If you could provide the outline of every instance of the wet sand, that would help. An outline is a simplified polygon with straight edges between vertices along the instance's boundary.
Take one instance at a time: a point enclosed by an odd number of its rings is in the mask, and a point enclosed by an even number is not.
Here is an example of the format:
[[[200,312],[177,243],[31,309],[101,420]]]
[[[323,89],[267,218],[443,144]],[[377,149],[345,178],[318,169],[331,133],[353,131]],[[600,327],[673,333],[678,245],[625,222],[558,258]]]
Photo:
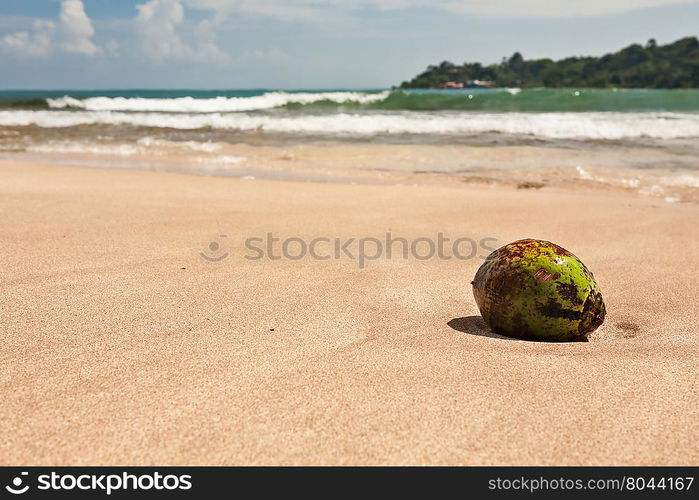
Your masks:
[[[0,397],[0,455],[3,464],[52,465],[103,464],[699,464],[697,397],[699,310],[697,233],[699,206],[623,192],[478,186],[463,182],[411,185],[322,183],[239,179],[3,161],[0,165],[0,212],[3,218],[0,295]],[[362,270],[353,259],[248,260],[243,240],[271,232],[282,237],[382,237],[387,232],[412,240],[442,232],[453,237],[496,238],[500,245],[526,236],[551,240],[573,251],[593,270],[607,302],[608,318],[587,343],[551,344],[504,339],[488,332],[478,315],[469,284],[481,260],[393,258],[369,261]],[[202,259],[225,254],[229,256],[217,263]]]
[[[669,143],[662,147],[593,142],[561,144],[515,145],[489,145],[393,143],[349,142],[301,140],[293,144],[269,143],[258,144],[206,141],[168,140],[147,136],[128,142],[36,138],[38,142],[27,145],[0,142],[0,161],[15,161],[101,168],[114,168],[185,173],[197,175],[304,181],[379,184],[470,184],[482,187],[500,186],[536,189],[545,188],[615,192],[655,198],[670,203],[686,202],[699,204],[699,155],[694,147]]]

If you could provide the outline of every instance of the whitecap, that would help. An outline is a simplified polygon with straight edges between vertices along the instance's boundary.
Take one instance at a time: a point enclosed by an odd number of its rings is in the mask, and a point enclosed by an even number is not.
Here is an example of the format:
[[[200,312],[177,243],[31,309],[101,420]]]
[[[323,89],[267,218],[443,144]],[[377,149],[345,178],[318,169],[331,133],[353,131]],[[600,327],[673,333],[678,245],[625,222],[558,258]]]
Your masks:
[[[200,129],[205,128],[278,133],[292,133],[330,135],[423,134],[474,135],[484,133],[495,133],[530,136],[553,139],[580,139],[613,140],[640,138],[671,139],[682,138],[699,138],[699,114],[681,113],[624,113],[602,112],[574,113],[480,113],[466,112],[445,114],[441,113],[409,112],[262,115],[246,113],[178,113],[99,111],[0,110],[0,125],[13,126],[66,127],[91,124],[126,125],[180,129]]]
[[[94,97],[83,99],[78,99],[68,96],[46,99],[48,106],[53,109],[69,108],[82,109],[90,111],[124,111],[190,113],[216,113],[249,111],[270,109],[284,106],[288,104],[308,104],[321,101],[329,101],[341,104],[351,102],[363,104],[377,102],[385,99],[390,95],[389,91],[376,93],[356,92],[299,92],[295,93],[283,92],[269,92],[258,96],[244,97],[227,97],[221,96],[209,98],[180,97],[176,98],[106,97]]]

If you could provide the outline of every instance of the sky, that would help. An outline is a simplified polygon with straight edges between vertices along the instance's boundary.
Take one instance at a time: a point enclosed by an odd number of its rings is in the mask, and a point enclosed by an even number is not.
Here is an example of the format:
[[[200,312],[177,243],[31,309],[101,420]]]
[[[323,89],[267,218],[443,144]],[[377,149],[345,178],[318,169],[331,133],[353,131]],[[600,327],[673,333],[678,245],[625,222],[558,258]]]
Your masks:
[[[443,61],[492,63],[519,50],[526,58],[550,57],[555,59],[575,55],[602,55],[633,43],[644,43],[651,37],[664,44],[686,36],[699,36],[699,1],[655,0],[399,0],[0,0],[0,89],[198,88],[203,89],[267,88],[272,89],[386,88],[413,77],[428,65]]]

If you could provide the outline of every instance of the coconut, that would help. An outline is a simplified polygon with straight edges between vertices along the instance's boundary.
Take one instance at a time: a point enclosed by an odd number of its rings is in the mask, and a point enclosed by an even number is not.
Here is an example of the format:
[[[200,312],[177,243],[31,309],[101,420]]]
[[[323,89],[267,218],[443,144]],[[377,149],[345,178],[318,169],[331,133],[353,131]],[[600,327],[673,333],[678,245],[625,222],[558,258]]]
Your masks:
[[[483,318],[494,332],[511,337],[551,341],[570,341],[583,340],[603,323],[606,310],[601,293],[592,273],[574,254],[555,244],[544,240],[522,239],[504,246],[492,252],[478,270],[472,283],[475,300]]]

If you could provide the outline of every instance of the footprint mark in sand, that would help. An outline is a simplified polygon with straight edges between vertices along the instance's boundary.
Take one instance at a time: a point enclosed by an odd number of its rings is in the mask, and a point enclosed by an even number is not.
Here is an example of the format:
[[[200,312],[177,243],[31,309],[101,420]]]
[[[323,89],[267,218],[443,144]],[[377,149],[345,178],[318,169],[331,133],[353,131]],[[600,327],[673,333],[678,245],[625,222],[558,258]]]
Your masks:
[[[640,330],[640,326],[632,322],[627,321],[623,321],[615,324],[615,326],[621,330],[624,338],[632,338],[638,335]]]

